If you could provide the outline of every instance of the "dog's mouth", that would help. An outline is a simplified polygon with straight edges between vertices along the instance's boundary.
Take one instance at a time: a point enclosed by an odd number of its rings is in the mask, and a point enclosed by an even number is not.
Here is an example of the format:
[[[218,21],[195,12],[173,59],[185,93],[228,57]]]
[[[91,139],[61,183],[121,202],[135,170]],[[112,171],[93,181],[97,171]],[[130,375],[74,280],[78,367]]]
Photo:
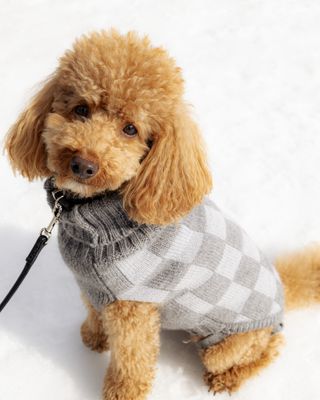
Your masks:
[[[80,179],[71,177],[66,177],[55,175],[55,180],[57,188],[70,191],[78,197],[91,197],[98,194],[106,190],[105,188],[100,188],[94,185],[88,181],[80,181]]]

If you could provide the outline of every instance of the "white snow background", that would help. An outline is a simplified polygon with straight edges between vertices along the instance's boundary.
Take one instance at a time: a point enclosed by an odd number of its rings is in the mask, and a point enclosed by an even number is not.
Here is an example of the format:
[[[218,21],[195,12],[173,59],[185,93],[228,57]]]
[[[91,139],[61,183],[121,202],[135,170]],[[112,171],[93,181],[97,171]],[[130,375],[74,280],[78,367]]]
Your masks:
[[[58,57],[71,45],[75,37],[92,30],[115,27],[124,32],[134,29],[149,35],[154,44],[166,47],[183,69],[186,82],[186,99],[194,105],[196,116],[205,138],[215,182],[212,198],[245,228],[263,250],[272,258],[280,254],[320,240],[320,3],[316,0],[207,0],[169,1],[117,0],[100,1],[60,0],[0,1],[0,63],[1,139],[37,88],[37,84],[55,69]],[[59,255],[55,234],[37,261],[26,280],[0,317],[0,400],[83,400],[100,399],[101,387],[109,356],[96,354],[82,345],[78,329],[85,315],[76,283]],[[232,396],[233,400],[299,399],[314,400],[320,398],[320,305],[304,311],[296,311],[286,316],[285,326],[286,344],[279,358],[257,377],[249,380],[238,393]],[[0,298],[4,297],[24,265],[24,260],[41,228],[47,224],[51,217],[41,182],[30,183],[20,177],[14,177],[5,158],[0,157],[0,260]],[[202,368],[195,349],[182,343],[184,333],[164,332],[156,381],[149,399],[184,400],[212,399],[202,381]],[[217,395],[217,399],[230,399],[227,394]]]

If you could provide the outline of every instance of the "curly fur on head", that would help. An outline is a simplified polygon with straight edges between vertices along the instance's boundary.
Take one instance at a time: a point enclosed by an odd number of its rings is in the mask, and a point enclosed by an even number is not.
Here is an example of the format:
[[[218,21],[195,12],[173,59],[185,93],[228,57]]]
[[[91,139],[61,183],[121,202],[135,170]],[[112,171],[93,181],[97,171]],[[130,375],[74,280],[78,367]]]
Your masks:
[[[57,69],[9,131],[6,146],[13,168],[31,180],[39,177],[56,176],[57,185],[84,197],[91,196],[107,190],[118,190],[122,193],[125,208],[131,217],[139,222],[165,224],[173,222],[189,212],[211,189],[212,182],[208,168],[200,134],[182,97],[184,88],[180,69],[162,48],[152,47],[147,37],[140,38],[134,31],[124,35],[112,30],[84,36],[75,42],[73,48],[64,54]],[[95,162],[99,167],[98,173],[85,181],[73,175],[70,165],[71,159],[76,156]],[[133,124],[139,133],[131,138],[122,131],[127,124]],[[87,117],[77,115],[74,108],[79,105],[89,106],[89,113]]]

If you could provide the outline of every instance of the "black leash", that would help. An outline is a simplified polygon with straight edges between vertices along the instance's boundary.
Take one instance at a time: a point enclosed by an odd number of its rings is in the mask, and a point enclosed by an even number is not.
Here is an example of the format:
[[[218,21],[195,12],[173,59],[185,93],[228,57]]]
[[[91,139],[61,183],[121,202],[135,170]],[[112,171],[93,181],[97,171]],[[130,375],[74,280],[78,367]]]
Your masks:
[[[60,203],[64,196],[63,192],[60,190],[54,190],[52,194],[54,201],[53,213],[54,215],[47,228],[41,229],[40,234],[32,249],[29,254],[26,258],[26,264],[18,278],[0,305],[0,312],[2,311],[12,297],[23,281],[37,258],[39,254],[44,247],[47,243],[50,237],[55,224],[59,221],[61,213],[63,209],[62,205]]]

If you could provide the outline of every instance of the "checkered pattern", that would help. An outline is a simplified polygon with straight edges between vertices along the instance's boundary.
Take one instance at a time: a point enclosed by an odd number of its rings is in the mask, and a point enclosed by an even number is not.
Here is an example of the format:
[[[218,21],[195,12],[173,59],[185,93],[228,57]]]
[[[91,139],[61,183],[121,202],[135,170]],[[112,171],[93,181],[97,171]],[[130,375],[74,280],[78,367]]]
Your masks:
[[[193,210],[191,214],[184,219],[174,231],[168,232],[164,229],[148,249],[140,250],[134,255],[114,264],[128,280],[128,289],[116,293],[119,299],[156,302],[162,304],[162,320],[164,328],[173,329],[186,329],[196,334],[211,335],[214,329],[224,330],[226,334],[245,331],[260,327],[274,325],[275,331],[280,328],[283,304],[283,295],[282,286],[277,272],[267,259],[258,249],[246,233],[230,219],[225,217],[208,198],[205,203]],[[139,269],[139,277],[133,281],[130,271]],[[156,256],[156,263],[151,262]]]
[[[230,334],[270,326],[277,332],[281,324],[283,305],[283,292],[279,277],[275,269],[242,229],[226,216],[207,198],[188,215],[177,224],[161,227],[149,225],[141,225],[129,220],[121,204],[121,199],[114,195],[95,200],[89,204],[77,205],[69,212],[64,212],[59,227],[59,244],[63,257],[74,273],[82,290],[86,293],[97,308],[118,299],[159,303],[162,317],[162,327],[169,329],[184,329],[192,333],[204,336],[203,346],[207,346],[221,340]]]

